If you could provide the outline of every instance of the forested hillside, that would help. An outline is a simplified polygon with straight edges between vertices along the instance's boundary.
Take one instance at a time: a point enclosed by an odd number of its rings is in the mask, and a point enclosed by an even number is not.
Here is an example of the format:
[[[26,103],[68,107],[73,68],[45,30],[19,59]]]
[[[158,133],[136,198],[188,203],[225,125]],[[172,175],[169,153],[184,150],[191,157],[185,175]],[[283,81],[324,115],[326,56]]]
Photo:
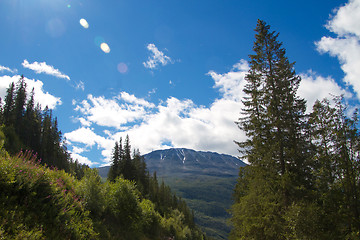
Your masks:
[[[235,202],[231,210],[233,227],[230,239],[360,239],[360,141],[358,111],[350,111],[340,96],[331,101],[326,99],[316,102],[310,114],[306,114],[306,101],[298,96],[297,92],[301,79],[295,72],[293,63],[289,62],[281,42],[278,41],[278,34],[270,30],[270,26],[260,19],[255,30],[254,54],[250,56],[250,69],[246,77],[243,117],[239,119],[238,125],[246,133],[248,140],[238,143],[240,151],[249,163],[247,167],[241,168],[234,196]]]
[[[71,159],[57,126],[57,121],[46,107],[43,111],[40,106],[34,106],[34,94],[27,95],[25,83],[23,77],[15,84],[11,84],[7,91],[5,102],[1,106],[0,118],[1,122],[0,140],[0,239],[139,239],[207,239],[194,223],[192,213],[184,201],[176,197],[164,183],[159,184],[156,175],[150,177],[145,163],[137,150],[132,155],[128,137],[125,143],[124,149],[116,143],[113,157],[114,163],[120,163],[119,168],[112,168],[110,180],[103,183],[96,169],[91,169]]]

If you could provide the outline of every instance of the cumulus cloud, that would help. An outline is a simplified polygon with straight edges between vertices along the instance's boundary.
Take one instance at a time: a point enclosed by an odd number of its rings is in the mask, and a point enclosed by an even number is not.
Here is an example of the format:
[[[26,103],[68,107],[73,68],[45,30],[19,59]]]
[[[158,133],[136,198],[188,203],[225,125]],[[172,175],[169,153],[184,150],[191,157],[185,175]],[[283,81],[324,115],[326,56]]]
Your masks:
[[[29,79],[25,77],[24,79],[27,86],[27,92],[30,93],[34,87],[35,99],[35,104],[39,103],[43,108],[47,105],[49,109],[54,109],[57,105],[61,105],[62,104],[61,99],[49,93],[44,90],[43,85],[44,85],[42,81],[33,79]],[[12,82],[16,83],[22,77],[18,75],[14,75],[16,76],[1,76],[0,79],[0,96],[3,100],[6,95],[6,90]]]
[[[358,97],[360,100],[360,83],[359,79],[360,75],[360,7],[360,0],[350,0],[347,4],[337,9],[334,16],[329,21],[326,26],[327,29],[337,35],[336,38],[324,36],[316,44],[318,51],[322,53],[329,53],[330,55],[339,59],[341,67],[345,74],[344,80],[347,84],[352,86]]]
[[[158,50],[158,48],[153,44],[149,44],[148,43],[147,48],[151,53],[146,62],[143,62],[143,64],[145,68],[154,69],[159,65],[165,66],[166,65],[170,63],[172,63],[172,59],[164,54],[162,51]]]
[[[123,129],[123,124],[140,120],[143,120],[146,115],[149,108],[153,108],[155,105],[146,101],[146,100],[136,97],[125,92],[121,92],[119,95],[111,99],[107,99],[103,96],[95,97],[91,94],[87,96],[87,99],[82,101],[81,103],[76,106],[75,110],[82,114],[88,122],[87,123],[92,122],[100,126],[113,127],[119,129]]]
[[[85,164],[91,167],[92,166],[95,164],[97,164],[97,162],[93,162],[88,159],[88,158],[73,152],[70,155],[72,159],[76,160],[81,164]]]
[[[73,142],[81,143],[89,147],[91,147],[97,144],[101,146],[107,145],[103,143],[107,142],[106,141],[106,138],[103,137],[98,135],[91,129],[87,127],[82,127],[71,132],[64,134],[65,138],[70,141],[70,145],[72,141]]]
[[[347,98],[351,97],[351,93],[345,90],[338,85],[333,78],[329,77],[324,77],[319,75],[312,71],[308,71],[310,72],[301,74],[302,81],[301,82],[298,91],[298,95],[303,98],[307,100],[307,110],[310,111],[316,100],[321,100],[325,98],[330,99],[334,96],[338,96],[343,95]]]
[[[70,80],[70,77],[64,74],[59,70],[54,68],[53,66],[49,65],[48,66],[46,62],[36,62],[30,63],[25,59],[23,63],[22,64],[23,67],[26,68],[30,69],[34,71],[38,74],[43,73],[54,76],[58,78],[63,78],[69,80]]]
[[[209,71],[208,73],[213,79],[215,83],[214,88],[219,88],[219,92],[223,93],[224,98],[239,101],[243,98],[243,90],[245,82],[244,80],[247,73],[249,69],[248,61],[241,59],[237,64],[233,65],[232,70],[227,73],[223,74],[219,74],[213,71]]]

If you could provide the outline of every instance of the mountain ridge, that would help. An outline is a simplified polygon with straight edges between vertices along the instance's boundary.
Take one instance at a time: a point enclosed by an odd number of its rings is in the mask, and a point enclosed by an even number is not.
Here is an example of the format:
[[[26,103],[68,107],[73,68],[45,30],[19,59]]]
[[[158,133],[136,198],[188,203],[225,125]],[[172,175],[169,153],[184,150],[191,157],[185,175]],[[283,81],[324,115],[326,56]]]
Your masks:
[[[200,175],[228,177],[238,176],[239,168],[247,165],[245,163],[236,157],[226,154],[222,154],[211,151],[198,151],[186,148],[170,148],[166,149],[155,150],[149,153],[142,155],[145,159],[149,172],[152,173],[156,171],[158,175],[164,177],[170,175],[170,176],[177,175],[191,175],[196,174]],[[100,176],[106,178],[110,166],[98,167]]]
[[[170,149],[156,150],[144,155],[145,161],[150,172],[156,171],[161,176],[185,174],[196,174],[214,176],[237,176],[240,168],[246,165],[242,160],[230,155],[207,151],[200,151],[184,148],[168,148]]]

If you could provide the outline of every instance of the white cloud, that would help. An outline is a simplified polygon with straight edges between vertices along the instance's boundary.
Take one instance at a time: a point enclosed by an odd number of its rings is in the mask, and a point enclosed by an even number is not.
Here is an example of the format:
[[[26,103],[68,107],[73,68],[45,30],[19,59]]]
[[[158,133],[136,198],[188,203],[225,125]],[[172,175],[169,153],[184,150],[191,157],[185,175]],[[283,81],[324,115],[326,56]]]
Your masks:
[[[336,13],[330,21],[328,22],[327,27],[329,30],[341,36],[351,35],[354,34],[360,37],[360,1],[358,0],[350,0],[347,4],[343,6],[338,8],[335,12]]]
[[[118,96],[117,96],[112,99],[107,99],[103,96],[97,97],[91,96],[93,95],[88,95],[87,100],[82,101],[79,105],[76,106],[75,110],[83,114],[87,121],[92,122],[100,126],[113,127],[118,129],[122,129],[124,127],[122,125],[127,123],[139,120],[143,120],[147,113],[147,109],[155,107],[155,104],[150,103],[143,99],[137,98],[133,95],[123,92]]]
[[[60,70],[54,68],[53,66],[49,65],[48,66],[46,62],[36,62],[36,61],[30,64],[30,63],[25,59],[23,63],[22,64],[23,67],[26,68],[30,69],[34,71],[38,74],[43,73],[54,76],[58,78],[63,78],[69,80],[70,80],[70,77],[60,72]]]
[[[25,82],[27,86],[27,93],[31,94],[30,93],[34,87],[35,99],[35,104],[39,103],[43,108],[47,105],[50,109],[54,109],[57,105],[61,105],[62,103],[60,98],[54,96],[49,93],[44,91],[43,86],[43,82],[39,80],[29,79],[25,77]],[[14,76],[1,76],[0,79],[0,96],[3,100],[4,99],[6,95],[6,90],[13,81],[16,84],[21,77],[22,76],[16,75]]]
[[[351,93],[348,92],[341,88],[335,81],[335,80],[330,77],[322,77],[311,71],[305,74],[301,74],[302,81],[301,82],[298,91],[298,95],[303,98],[307,99],[307,111],[311,111],[314,104],[316,100],[321,100],[325,98],[330,99],[334,96],[338,96],[343,95],[348,98],[351,97]]]
[[[86,151],[86,149],[74,146],[73,145],[72,153],[79,154],[84,153],[82,152]]]
[[[95,145],[95,144],[99,144],[101,146],[105,145],[102,143],[106,142],[106,139],[105,138],[98,135],[91,129],[87,127],[82,127],[71,132],[64,134],[64,136],[70,143],[75,142],[84,144],[89,147],[91,147]]]
[[[79,160],[83,161],[87,159],[90,164],[96,164],[96,162],[92,162],[86,158],[86,159],[81,158],[80,153],[84,152],[86,148],[91,148],[96,145],[100,149],[104,149],[101,154],[105,157],[104,161],[109,162],[111,157],[111,152],[114,144],[114,140],[112,138],[106,137],[101,136],[95,133],[94,130],[87,127],[81,127],[71,132],[65,133],[64,136],[66,140],[68,145],[72,146],[72,151],[70,151],[73,158],[74,159],[78,158]],[[79,144],[86,147],[78,147]]]
[[[17,69],[10,69],[9,67],[1,66],[0,64],[0,72],[8,71],[8,72],[12,73],[16,73],[17,71]]]
[[[154,104],[147,101],[141,98],[138,98],[133,95],[130,94],[126,92],[121,92],[118,98],[119,100],[123,100],[128,103],[132,103],[138,105],[151,108],[155,107],[155,105]]]
[[[215,82],[214,88],[219,88],[220,92],[223,93],[224,98],[239,101],[243,98],[243,90],[245,82],[244,80],[247,73],[249,69],[248,61],[242,59],[236,64],[235,64],[230,72],[223,74],[219,74],[213,71],[209,71],[208,74],[212,77]]]
[[[151,69],[155,69],[157,66],[161,64],[163,66],[164,66],[172,62],[171,58],[167,56],[162,52],[153,44],[149,44],[148,43],[147,48],[151,53],[151,54],[146,62],[143,62],[143,65],[147,68]]]
[[[345,74],[344,82],[352,86],[358,97],[360,99],[360,58],[360,0],[350,0],[347,4],[337,9],[333,17],[326,26],[328,30],[338,35],[336,38],[328,37],[324,36],[316,45],[319,52],[324,53],[328,53],[332,56],[336,57],[340,60],[341,67]]]
[[[92,165],[97,164],[97,162],[93,162],[91,161],[86,157],[80,155],[76,153],[71,153],[70,155],[73,160],[77,160],[80,164],[85,164],[91,167]]]

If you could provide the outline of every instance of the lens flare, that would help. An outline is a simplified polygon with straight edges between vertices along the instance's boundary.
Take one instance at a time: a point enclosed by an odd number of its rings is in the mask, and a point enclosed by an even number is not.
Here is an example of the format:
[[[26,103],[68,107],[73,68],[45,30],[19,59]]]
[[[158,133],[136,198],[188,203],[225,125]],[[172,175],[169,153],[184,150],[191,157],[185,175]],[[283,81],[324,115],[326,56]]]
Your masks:
[[[81,26],[85,28],[85,29],[89,28],[89,23],[88,25],[87,19],[86,21],[83,17],[81,20],[80,18],[80,22]]]
[[[107,43],[103,42],[104,43],[101,43],[100,47],[103,52],[108,53],[110,52],[110,48]]]
[[[117,70],[121,73],[123,74],[127,72],[128,71],[128,67],[124,62],[123,64],[122,62],[117,65]]]

